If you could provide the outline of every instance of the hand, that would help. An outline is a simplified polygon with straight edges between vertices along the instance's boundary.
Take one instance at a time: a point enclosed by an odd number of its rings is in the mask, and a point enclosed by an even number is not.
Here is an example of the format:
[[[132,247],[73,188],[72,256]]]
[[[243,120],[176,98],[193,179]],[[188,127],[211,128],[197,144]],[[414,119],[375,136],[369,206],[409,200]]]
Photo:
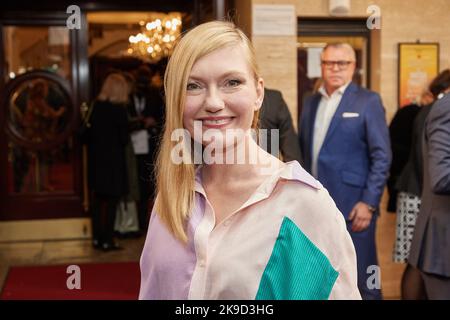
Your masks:
[[[368,205],[362,202],[358,202],[354,207],[350,213],[348,218],[352,221],[353,221],[351,230],[354,232],[360,232],[365,230],[370,224],[372,217],[373,213],[370,210]]]

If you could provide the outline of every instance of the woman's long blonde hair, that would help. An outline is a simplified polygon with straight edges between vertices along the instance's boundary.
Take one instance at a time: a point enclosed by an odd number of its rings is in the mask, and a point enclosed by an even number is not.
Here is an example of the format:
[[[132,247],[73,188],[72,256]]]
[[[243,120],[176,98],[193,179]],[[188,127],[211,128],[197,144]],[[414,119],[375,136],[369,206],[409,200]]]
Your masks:
[[[171,141],[171,135],[174,130],[183,128],[183,116],[188,78],[195,62],[202,57],[216,50],[229,46],[241,46],[250,67],[254,74],[255,82],[259,76],[253,47],[246,35],[231,22],[214,21],[199,25],[185,34],[176,46],[168,63],[164,79],[164,85],[166,97],[166,121],[160,149],[158,154],[156,167],[157,195],[155,206],[155,212],[167,226],[172,234],[183,243],[187,243],[186,223],[193,208],[195,191],[194,192],[195,169],[193,162],[176,164],[171,160],[171,152],[177,143],[176,141]],[[253,119],[252,128],[256,128],[260,111],[256,111]],[[184,150],[185,154],[190,154],[190,150]]]

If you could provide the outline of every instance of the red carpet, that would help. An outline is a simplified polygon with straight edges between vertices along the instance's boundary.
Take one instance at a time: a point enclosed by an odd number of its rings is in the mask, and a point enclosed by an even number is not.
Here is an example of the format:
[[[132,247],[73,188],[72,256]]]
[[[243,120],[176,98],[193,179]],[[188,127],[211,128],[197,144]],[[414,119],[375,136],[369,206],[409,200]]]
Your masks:
[[[69,265],[43,266],[11,267],[10,269],[1,294],[0,299],[9,300],[19,300],[26,299],[33,300],[37,299],[54,300],[79,299],[88,300],[96,299],[105,300],[134,300],[138,298],[140,279],[139,263],[135,262],[125,262],[127,263],[77,264],[80,268],[80,281],[81,289],[73,289],[71,290],[67,288],[67,279],[75,274],[66,272]]]

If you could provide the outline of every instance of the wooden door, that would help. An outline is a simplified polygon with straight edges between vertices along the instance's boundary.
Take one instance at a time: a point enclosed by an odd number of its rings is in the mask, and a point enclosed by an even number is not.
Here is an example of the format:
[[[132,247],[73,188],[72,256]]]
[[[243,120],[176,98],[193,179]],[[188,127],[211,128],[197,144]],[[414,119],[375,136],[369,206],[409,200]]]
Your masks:
[[[55,12],[51,14],[31,13],[20,15],[2,15],[0,22],[0,60],[3,67],[0,71],[0,121],[2,130],[0,137],[0,220],[15,220],[78,217],[86,215],[83,204],[82,148],[76,137],[76,130],[80,121],[80,105],[88,100],[87,39],[84,15],[80,16],[82,25],[79,29],[68,28],[67,21],[69,14]]]

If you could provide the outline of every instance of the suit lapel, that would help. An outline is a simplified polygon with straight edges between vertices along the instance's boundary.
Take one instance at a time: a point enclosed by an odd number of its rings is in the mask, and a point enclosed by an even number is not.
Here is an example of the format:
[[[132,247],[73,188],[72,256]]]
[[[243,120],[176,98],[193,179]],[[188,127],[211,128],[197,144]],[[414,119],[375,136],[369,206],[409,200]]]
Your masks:
[[[311,105],[312,106],[310,116],[309,122],[308,122],[310,126],[309,127],[309,155],[310,163],[312,163],[313,146],[314,138],[314,131],[315,121],[319,104],[321,99],[321,95],[322,94],[318,93],[313,97]]]
[[[326,144],[342,119],[342,116],[344,112],[351,110],[351,105],[355,102],[356,98],[355,96],[358,88],[355,84],[351,83],[346,89],[331,121],[330,125],[323,143],[322,148]]]
[[[137,117],[137,114],[134,101],[134,95],[130,94],[132,95],[129,95],[129,99],[130,103],[128,105],[128,110],[130,117],[134,118]]]

